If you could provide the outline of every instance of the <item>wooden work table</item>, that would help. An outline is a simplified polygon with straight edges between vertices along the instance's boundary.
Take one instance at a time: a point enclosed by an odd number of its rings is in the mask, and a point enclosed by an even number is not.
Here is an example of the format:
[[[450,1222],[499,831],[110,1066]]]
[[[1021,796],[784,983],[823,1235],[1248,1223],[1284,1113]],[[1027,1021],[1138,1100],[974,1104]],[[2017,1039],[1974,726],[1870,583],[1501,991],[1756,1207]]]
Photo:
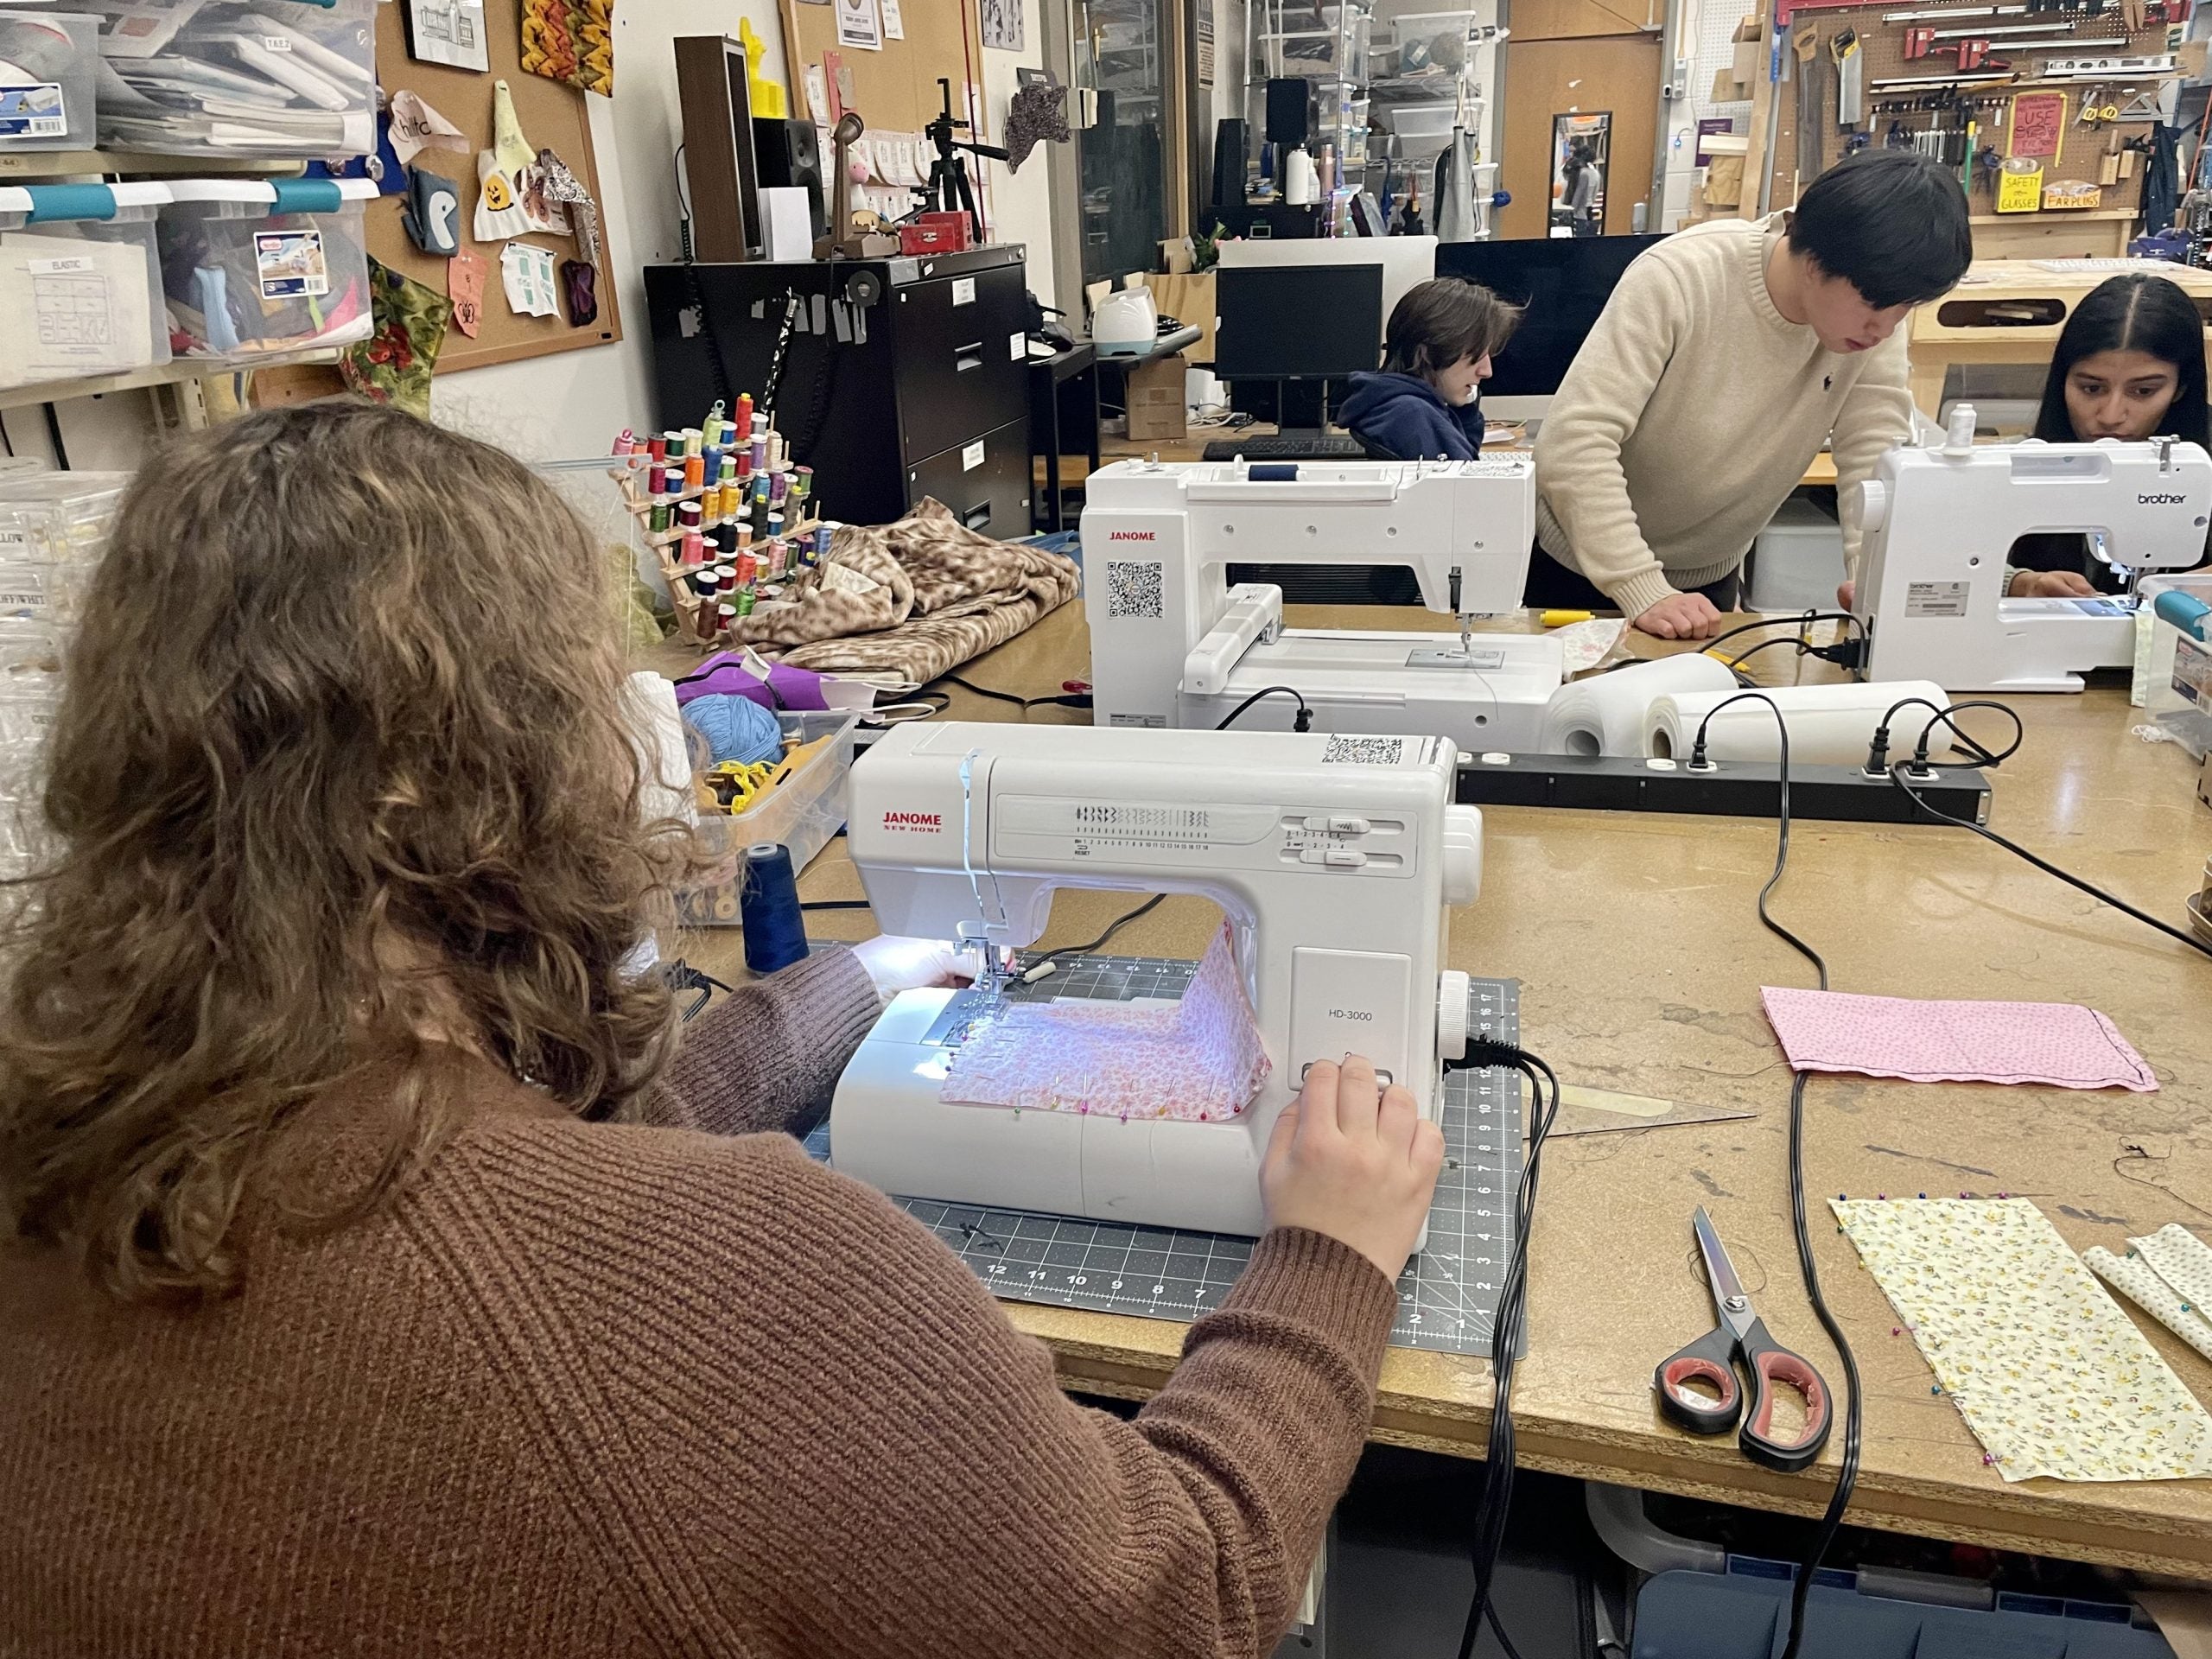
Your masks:
[[[1802,1515],[1817,1514],[1830,1496],[1841,1432],[1816,1470],[1789,1477],[1754,1467],[1728,1439],[1697,1440],[1663,1424],[1649,1387],[1654,1364],[1714,1321],[1688,1226],[1694,1207],[1708,1206],[1773,1333],[1840,1383],[1842,1373],[1798,1282],[1786,1187],[1789,1073],[1760,1009],[1761,984],[1808,984],[1807,964],[1758,925],[1753,903],[1776,856],[1772,822],[1497,808],[1486,811],[1483,894],[1452,917],[1451,967],[1520,981],[1522,1041],[1571,1083],[1754,1111],[1749,1119],[1559,1139],[1548,1150],[1531,1259],[1530,1344],[1516,1381],[1520,1460],[1550,1471]],[[1800,821],[1775,914],[1827,956],[1835,989],[1916,996],[2086,1002],[2108,1014],[2157,1071],[2162,1089],[2148,1095],[1815,1077],[1807,1091],[1806,1163],[1815,1249],[1827,1299],[1853,1339],[1866,1392],[1864,1461],[1850,1520],[1877,1528],[2212,1580],[2212,1483],[2007,1484],[1980,1451],[1826,1210],[1834,1195],[2006,1193],[2032,1198],[2076,1249],[2178,1222],[2212,1226],[2212,964],[1961,830]],[[2212,827],[2183,752],[2137,740],[2123,690],[2019,699],[2028,741],[1997,777],[1992,824],[2158,916],[2186,926],[2183,897],[2199,888]],[[1071,1389],[1136,1398],[1158,1387],[1175,1361],[1185,1327],[1175,1323],[1007,1302],[1014,1323],[1048,1342]],[[1491,1397],[1488,1364],[1465,1357],[1393,1348],[1383,1364],[1375,1439],[1479,1457]],[[1035,696],[1086,669],[1081,606],[1073,604],[960,671],[975,683]],[[1115,952],[1198,957],[1215,924],[1205,901],[1177,897],[1116,938]],[[1122,893],[1062,893],[1044,947],[1092,938],[1133,902]],[[1296,626],[1427,627],[1425,613],[1291,607]],[[2136,1320],[2198,1396],[2212,1402],[2212,1367],[2145,1315]],[[861,896],[840,839],[803,876],[808,899]],[[734,933],[687,938],[691,960],[725,971],[739,960]],[[858,938],[874,930],[867,911],[813,915],[816,936]],[[999,721],[1014,711],[955,690],[951,717]],[[1778,650],[1755,659],[1779,679],[1796,671]],[[1077,712],[1040,708],[1031,721],[1077,722]]]

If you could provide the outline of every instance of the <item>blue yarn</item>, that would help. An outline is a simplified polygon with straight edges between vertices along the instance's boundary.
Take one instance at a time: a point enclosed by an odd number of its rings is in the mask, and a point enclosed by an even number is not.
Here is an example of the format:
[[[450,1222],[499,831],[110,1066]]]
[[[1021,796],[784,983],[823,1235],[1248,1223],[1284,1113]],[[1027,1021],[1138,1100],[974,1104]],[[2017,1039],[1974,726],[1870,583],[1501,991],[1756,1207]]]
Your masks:
[[[713,694],[692,699],[683,709],[683,720],[709,746],[712,765],[728,761],[754,763],[779,759],[783,752],[781,729],[773,713],[746,696],[725,694]]]

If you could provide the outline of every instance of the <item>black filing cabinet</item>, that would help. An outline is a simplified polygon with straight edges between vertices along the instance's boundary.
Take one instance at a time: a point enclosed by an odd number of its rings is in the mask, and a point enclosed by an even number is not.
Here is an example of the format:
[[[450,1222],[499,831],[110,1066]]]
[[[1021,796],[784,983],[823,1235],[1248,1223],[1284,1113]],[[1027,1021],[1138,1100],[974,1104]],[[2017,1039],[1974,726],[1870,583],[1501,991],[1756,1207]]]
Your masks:
[[[766,400],[779,339],[791,318],[781,382],[772,395],[776,423],[798,462],[814,468],[816,496],[828,517],[860,524],[892,521],[925,495],[935,497],[979,532],[1007,539],[1031,533],[1031,471],[1026,335],[1027,312],[1023,248],[1005,245],[938,256],[853,261],[658,265],[645,269],[660,427],[696,426],[716,398],[733,407],[739,391]]]

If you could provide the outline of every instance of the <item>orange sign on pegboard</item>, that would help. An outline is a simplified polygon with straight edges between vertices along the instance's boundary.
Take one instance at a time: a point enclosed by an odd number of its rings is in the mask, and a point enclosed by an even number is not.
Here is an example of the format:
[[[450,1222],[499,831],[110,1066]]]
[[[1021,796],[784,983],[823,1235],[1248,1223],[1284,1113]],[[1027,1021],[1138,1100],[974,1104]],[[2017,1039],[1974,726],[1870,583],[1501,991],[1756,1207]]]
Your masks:
[[[2007,153],[2012,157],[2056,159],[2063,141],[2069,107],[2069,96],[2063,91],[2019,93],[2012,101]]]

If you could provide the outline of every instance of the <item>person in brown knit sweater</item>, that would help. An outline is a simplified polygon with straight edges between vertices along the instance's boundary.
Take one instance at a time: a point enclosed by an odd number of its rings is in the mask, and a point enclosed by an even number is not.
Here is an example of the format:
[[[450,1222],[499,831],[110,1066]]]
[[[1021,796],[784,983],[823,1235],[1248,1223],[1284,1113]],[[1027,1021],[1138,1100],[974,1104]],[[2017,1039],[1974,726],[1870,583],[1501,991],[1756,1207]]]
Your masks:
[[[1361,1061],[1317,1065],[1268,1151],[1262,1180],[1274,1225],[1223,1308],[1194,1325],[1172,1379],[1132,1421],[1077,1407],[968,1270],[886,1198],[810,1161],[784,1128],[821,1104],[912,952],[829,950],[729,995],[677,1038],[665,989],[622,967],[690,850],[680,825],[640,823],[641,762],[624,720],[607,559],[556,499],[510,459],[386,410],[331,404],[252,415],[166,452],[126,500],[73,648],[42,806],[52,858],[13,899],[0,1026],[0,1654],[48,1656],[297,1655],[1166,1656],[1264,1654],[1285,1626],[1368,1425],[1395,1290],[1441,1161],[1440,1137]]]

